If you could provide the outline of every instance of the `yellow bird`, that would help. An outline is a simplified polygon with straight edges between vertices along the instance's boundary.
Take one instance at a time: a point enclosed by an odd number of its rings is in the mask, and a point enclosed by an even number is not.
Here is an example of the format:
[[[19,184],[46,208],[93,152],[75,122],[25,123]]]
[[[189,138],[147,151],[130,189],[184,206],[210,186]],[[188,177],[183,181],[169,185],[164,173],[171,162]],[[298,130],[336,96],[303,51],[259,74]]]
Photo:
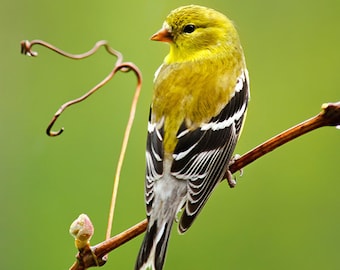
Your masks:
[[[163,268],[171,228],[178,212],[183,208],[183,213],[179,220],[179,232],[184,233],[191,225],[205,204],[214,189],[226,173],[243,124],[249,98],[249,81],[243,52],[237,32],[232,22],[224,15],[212,9],[195,5],[190,5],[175,9],[167,17],[161,30],[152,36],[151,40],[167,42],[170,46],[170,51],[155,75],[153,96],[148,125],[145,190],[146,210],[148,221],[147,231],[137,258],[135,269],[154,269],[159,270]],[[229,177],[229,185],[235,185],[234,181]]]

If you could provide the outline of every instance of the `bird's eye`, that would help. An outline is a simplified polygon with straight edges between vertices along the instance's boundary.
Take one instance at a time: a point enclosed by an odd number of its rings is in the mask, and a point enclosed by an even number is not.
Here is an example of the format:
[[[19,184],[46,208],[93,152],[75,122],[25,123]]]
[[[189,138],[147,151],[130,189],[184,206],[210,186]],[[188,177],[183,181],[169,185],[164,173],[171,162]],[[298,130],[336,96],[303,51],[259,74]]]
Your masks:
[[[186,33],[190,33],[194,32],[196,28],[195,25],[191,24],[186,25],[183,29],[183,32]]]

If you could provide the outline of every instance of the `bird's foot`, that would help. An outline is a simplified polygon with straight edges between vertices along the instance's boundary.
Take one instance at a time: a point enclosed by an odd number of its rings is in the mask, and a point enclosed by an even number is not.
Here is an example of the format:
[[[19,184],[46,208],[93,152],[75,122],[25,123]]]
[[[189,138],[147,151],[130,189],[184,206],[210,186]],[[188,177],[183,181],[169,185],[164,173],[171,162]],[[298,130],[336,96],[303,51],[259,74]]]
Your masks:
[[[231,189],[232,188],[236,186],[236,178],[235,180],[232,174],[228,169],[226,173],[226,174],[228,183]],[[233,164],[236,160],[240,158],[240,155],[239,154],[235,154],[232,158],[229,163],[229,166]],[[240,176],[244,175],[243,174],[243,169],[240,169],[239,172],[240,172]]]
[[[230,188],[234,188],[236,185],[236,179],[234,179],[232,174],[228,169],[226,173],[226,178],[228,182]]]

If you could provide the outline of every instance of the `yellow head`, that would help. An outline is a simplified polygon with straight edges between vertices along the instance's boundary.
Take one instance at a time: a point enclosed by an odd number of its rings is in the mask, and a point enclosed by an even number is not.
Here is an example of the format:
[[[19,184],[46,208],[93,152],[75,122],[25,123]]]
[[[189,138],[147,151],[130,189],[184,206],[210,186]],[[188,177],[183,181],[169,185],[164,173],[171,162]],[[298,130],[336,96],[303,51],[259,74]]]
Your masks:
[[[178,8],[174,10],[167,16],[162,29],[151,37],[152,40],[168,42],[170,45],[170,52],[164,61],[167,63],[181,62],[197,60],[208,57],[220,52],[225,53],[227,51],[241,48],[237,32],[232,22],[224,15],[212,9],[195,5],[190,5]]]

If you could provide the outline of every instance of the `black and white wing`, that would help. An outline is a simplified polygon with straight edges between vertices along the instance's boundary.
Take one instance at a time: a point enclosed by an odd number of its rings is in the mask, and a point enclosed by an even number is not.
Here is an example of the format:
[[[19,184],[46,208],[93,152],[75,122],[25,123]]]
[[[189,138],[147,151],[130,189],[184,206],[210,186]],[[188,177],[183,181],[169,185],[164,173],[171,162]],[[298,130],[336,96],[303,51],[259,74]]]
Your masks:
[[[178,179],[187,180],[187,200],[183,214],[180,221],[179,228],[180,232],[185,232],[191,225],[197,215],[205,204],[213,189],[222,179],[227,169],[239,136],[246,111],[249,97],[249,87],[247,70],[245,70],[238,79],[235,89],[235,94],[217,116],[213,117],[209,122],[203,124],[198,128],[194,130],[188,130],[184,121],[177,134],[178,143],[173,154],[174,158],[170,173]]]
[[[151,210],[154,197],[153,188],[154,182],[162,177],[163,173],[163,157],[164,153],[163,148],[164,126],[163,124],[164,118],[162,119],[160,123],[152,123],[151,120],[152,114],[152,110],[150,109],[148,125],[147,145],[146,150],[146,168],[145,191],[145,196],[147,215],[149,218]]]

